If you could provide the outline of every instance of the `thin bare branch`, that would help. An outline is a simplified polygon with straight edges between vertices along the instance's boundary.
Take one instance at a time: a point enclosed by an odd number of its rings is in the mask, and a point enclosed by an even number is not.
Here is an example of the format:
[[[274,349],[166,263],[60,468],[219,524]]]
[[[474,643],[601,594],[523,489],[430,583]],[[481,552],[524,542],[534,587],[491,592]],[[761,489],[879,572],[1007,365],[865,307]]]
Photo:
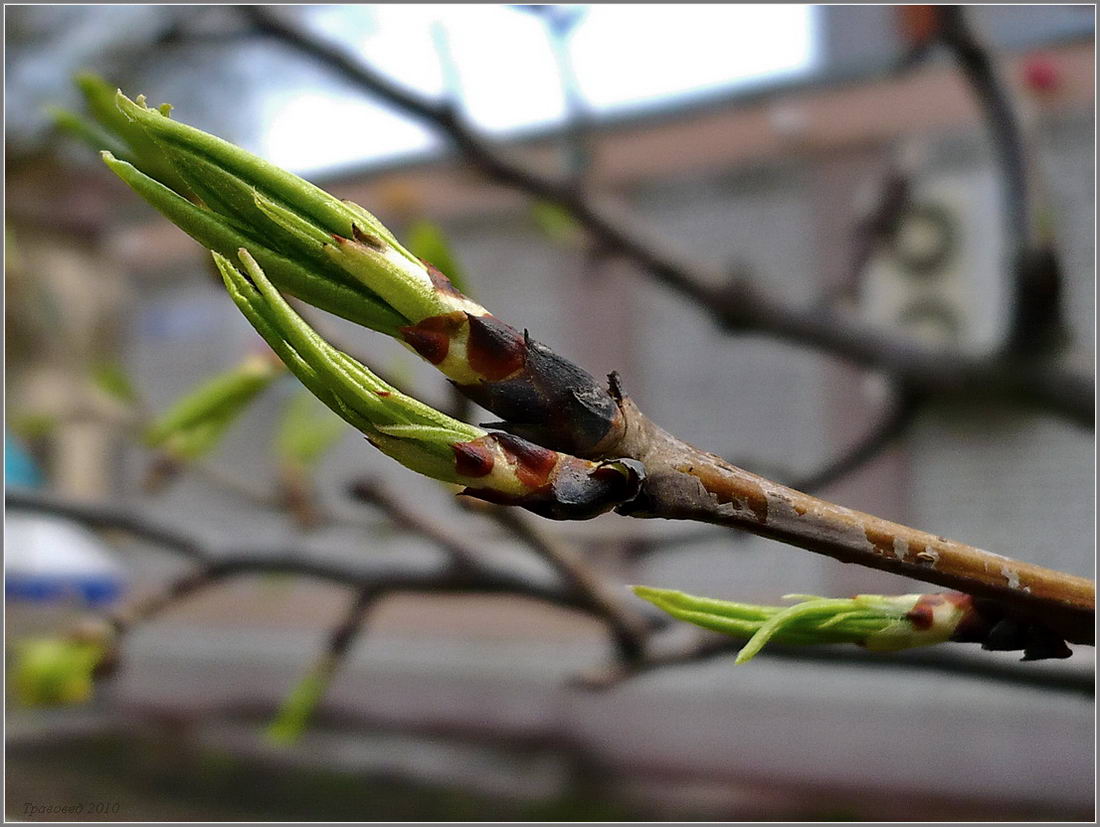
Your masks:
[[[140,515],[130,507],[78,501],[36,491],[9,487],[5,492],[6,508],[37,513],[50,514],[70,518],[90,527],[107,530],[118,530],[135,537],[157,544],[165,549],[200,562],[206,562],[208,555],[207,550],[198,539],[188,533],[144,515]]]
[[[916,391],[933,395],[964,397],[984,405],[1009,402],[1050,412],[1089,427],[1093,426],[1093,379],[1052,365],[1018,364],[951,351],[932,350],[834,311],[785,305],[746,282],[716,287],[725,281],[720,270],[699,264],[639,230],[641,222],[559,180],[545,177],[504,156],[463,122],[453,108],[405,89],[334,45],[281,19],[278,14],[258,5],[239,8],[261,32],[332,69],[362,89],[447,136],[469,162],[493,180],[567,209],[605,248],[628,258],[662,283],[709,312],[716,323],[728,330],[765,333],[889,374]]]
[[[1065,334],[1061,303],[1062,276],[1057,254],[1052,245],[1040,241],[1029,184],[1029,161],[1023,131],[1008,89],[998,76],[993,59],[967,20],[968,10],[959,6],[940,6],[937,10],[941,20],[940,38],[953,55],[981,107],[1000,173],[1005,236],[1008,241],[1012,296],[1003,350],[1006,357],[1026,358],[1044,354],[1061,344]]]
[[[1025,671],[1012,664],[1003,664],[951,654],[939,649],[913,650],[886,654],[845,647],[796,647],[772,644],[756,657],[782,660],[815,661],[846,666],[932,671],[1022,686],[1027,686],[1089,698],[1095,694],[1095,673],[1080,674],[1053,668],[1030,667]],[[576,682],[584,688],[609,690],[628,680],[666,668],[704,662],[717,657],[732,656],[744,643],[716,633],[699,633],[687,642],[677,642],[665,647],[653,646],[643,659],[631,662],[621,662],[585,673]]]
[[[574,550],[545,530],[531,518],[516,509],[498,506],[469,498],[463,498],[464,503],[473,510],[482,513],[523,542],[549,564],[569,586],[585,599],[595,613],[606,621],[622,658],[628,660],[638,658],[643,651],[651,623],[642,615],[632,610],[620,596],[621,588],[615,591],[597,576],[593,570],[578,557]]]
[[[892,445],[906,432],[920,410],[920,397],[900,390],[894,393],[890,401],[869,430],[856,442],[817,470],[791,482],[790,487],[810,493],[823,489],[854,472],[879,456]]]
[[[224,574],[215,568],[207,565],[202,565],[169,582],[161,588],[123,605],[107,614],[107,619],[118,636],[125,634],[141,623],[151,619],[178,602],[220,581]]]
[[[201,562],[201,566],[166,586],[163,590],[117,613],[119,630],[124,632],[199,589],[233,576],[261,573],[280,573],[309,577],[356,589],[356,599],[344,620],[334,631],[329,646],[344,647],[351,643],[347,631],[354,626],[360,609],[384,594],[403,591],[416,592],[505,593],[528,597],[562,608],[579,609],[603,618],[585,601],[579,600],[574,590],[554,584],[545,585],[500,566],[483,563],[476,572],[459,570],[448,559],[432,565],[377,560],[366,556],[349,565],[305,558],[297,550],[243,549],[217,551],[205,548],[198,540],[182,539],[178,534],[124,506],[80,504],[50,495],[9,490],[6,495],[6,507],[73,518],[102,529],[119,529]],[[1051,673],[1048,681],[1031,666],[1027,671],[989,666],[966,659],[939,658],[925,653],[863,654],[822,649],[779,647],[778,656],[814,660],[858,661],[869,666],[926,665],[944,672],[990,678],[1012,683],[1062,689],[1072,685],[1082,692],[1084,677],[1076,681]],[[581,678],[583,686],[609,686],[651,670],[712,657],[738,648],[742,643],[720,635],[697,636],[670,647],[651,635],[641,658],[603,668]],[[646,617],[654,630],[665,626],[666,616]]]

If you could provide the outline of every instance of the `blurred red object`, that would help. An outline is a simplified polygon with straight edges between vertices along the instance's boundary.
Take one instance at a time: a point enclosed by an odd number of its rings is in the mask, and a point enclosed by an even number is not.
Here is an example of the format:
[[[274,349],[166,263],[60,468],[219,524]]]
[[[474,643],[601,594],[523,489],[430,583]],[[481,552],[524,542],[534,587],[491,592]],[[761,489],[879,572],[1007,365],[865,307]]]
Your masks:
[[[1062,82],[1062,77],[1055,63],[1046,57],[1035,57],[1027,60],[1023,68],[1023,79],[1028,90],[1038,94],[1049,94],[1058,90]]]
[[[942,24],[940,11],[938,7],[933,5],[903,5],[897,7],[899,31],[906,45],[913,48],[925,45],[937,36]]]

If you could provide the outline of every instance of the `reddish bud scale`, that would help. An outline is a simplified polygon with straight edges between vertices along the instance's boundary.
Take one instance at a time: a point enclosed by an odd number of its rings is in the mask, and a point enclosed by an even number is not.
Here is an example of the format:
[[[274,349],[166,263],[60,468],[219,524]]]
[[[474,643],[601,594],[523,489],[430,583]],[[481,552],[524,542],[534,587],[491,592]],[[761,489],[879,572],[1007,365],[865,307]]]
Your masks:
[[[629,460],[620,460],[612,464],[597,464],[571,456],[547,451],[511,435],[493,434],[489,436],[506,448],[508,459],[515,462],[516,475],[525,484],[545,480],[521,495],[510,494],[494,488],[467,488],[461,493],[501,505],[518,506],[550,519],[575,520],[590,519],[636,497],[645,474],[640,464]]]
[[[536,489],[546,484],[558,463],[572,458],[562,455],[510,434],[500,433],[492,433],[488,436],[499,444],[514,467],[516,475],[521,483],[531,489]]]
[[[452,446],[456,459],[455,463],[456,471],[459,475],[476,478],[486,476],[491,473],[494,466],[494,459],[491,450],[480,440],[457,443]]]
[[[954,592],[939,594],[928,594],[922,595],[913,608],[906,614],[906,618],[911,622],[915,629],[922,631],[930,629],[933,625],[935,608],[946,603],[954,604],[959,609],[972,611],[972,599],[969,595]]]
[[[467,344],[467,358],[472,369],[489,381],[499,381],[507,378],[523,369],[525,365],[526,348],[523,336],[513,328],[490,315],[479,317],[468,315],[469,333]]]
[[[575,455],[587,456],[603,454],[623,433],[624,421],[616,401],[593,377],[541,344],[524,336],[523,368],[503,380],[460,385],[460,390],[471,400],[496,414],[508,423],[508,430],[546,446]]]
[[[405,342],[430,363],[441,367],[468,398],[507,421],[509,430],[554,449],[582,456],[603,455],[623,433],[624,422],[616,400],[585,371],[490,314],[476,314],[459,310],[426,318],[399,330]],[[428,262],[423,262],[439,295],[469,301],[444,274]]]
[[[405,341],[420,355],[432,364],[437,365],[445,360],[449,352],[451,339],[455,336],[465,322],[467,313],[456,311],[448,314],[429,317],[413,325],[403,327],[399,330]]]

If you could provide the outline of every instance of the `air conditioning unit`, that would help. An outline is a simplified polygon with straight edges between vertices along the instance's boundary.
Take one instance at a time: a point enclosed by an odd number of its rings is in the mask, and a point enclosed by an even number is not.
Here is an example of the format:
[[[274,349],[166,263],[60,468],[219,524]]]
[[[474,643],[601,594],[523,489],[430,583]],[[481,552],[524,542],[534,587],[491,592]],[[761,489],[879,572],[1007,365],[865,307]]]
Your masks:
[[[998,180],[991,169],[927,173],[920,170],[913,175],[910,203],[890,241],[881,245],[868,264],[860,300],[860,308],[867,321],[936,346],[950,346],[973,353],[987,353],[998,345],[1005,326],[1009,286]]]

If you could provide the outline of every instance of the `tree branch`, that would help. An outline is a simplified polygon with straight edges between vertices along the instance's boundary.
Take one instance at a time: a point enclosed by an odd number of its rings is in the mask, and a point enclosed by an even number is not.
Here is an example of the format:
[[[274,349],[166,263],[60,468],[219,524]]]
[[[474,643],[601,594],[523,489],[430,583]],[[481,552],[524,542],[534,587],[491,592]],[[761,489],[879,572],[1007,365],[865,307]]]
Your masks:
[[[101,529],[116,529],[157,544],[200,563],[200,568],[186,574],[155,594],[115,613],[112,623],[121,634],[197,590],[236,575],[259,573],[278,573],[305,576],[356,589],[358,593],[354,604],[330,637],[330,647],[346,649],[361,611],[385,594],[402,591],[418,592],[507,593],[531,598],[562,608],[572,608],[604,617],[567,587],[540,584],[505,567],[479,563],[477,572],[456,568],[450,560],[428,565],[360,558],[353,566],[308,559],[293,550],[283,552],[264,549],[215,551],[196,540],[182,539],[178,533],[123,506],[83,504],[37,492],[7,490],[5,503],[8,508],[70,518]],[[1027,671],[998,668],[961,659],[940,658],[924,654],[875,653],[866,655],[803,647],[779,649],[780,657],[864,662],[869,666],[921,665],[956,674],[985,677],[1012,683],[1064,689],[1072,680],[1035,678],[1034,667]],[[609,686],[653,669],[704,659],[738,648],[742,642],[718,635],[695,636],[675,647],[655,645],[657,639],[650,633],[642,657],[623,661],[581,677],[582,685]],[[645,616],[653,631],[665,625],[665,615]]]
[[[661,622],[659,615],[650,614],[649,619],[626,608],[585,564],[574,556],[571,551],[542,531],[515,509],[496,506],[468,498],[471,509],[484,513],[533,550],[550,565],[568,590],[592,613],[605,621],[622,657],[630,659],[640,655],[649,626]],[[475,549],[426,515],[415,511],[392,495],[381,483],[371,480],[358,480],[351,487],[351,493],[358,499],[376,506],[399,526],[430,539],[450,554],[456,562],[466,566],[476,565],[479,555]]]
[[[524,543],[546,561],[570,587],[585,599],[595,613],[605,620],[614,639],[621,658],[625,660],[632,660],[642,656],[651,623],[642,615],[634,611],[576,555],[573,550],[544,530],[534,520],[513,508],[498,506],[469,498],[462,498],[472,510],[482,513]]]
[[[722,328],[744,332],[760,332],[822,351],[862,366],[889,374],[914,390],[934,395],[963,397],[989,404],[1006,401],[1047,411],[1086,426],[1093,425],[1093,383],[1091,377],[1072,373],[1053,365],[1007,364],[998,359],[947,351],[933,351],[835,312],[784,305],[745,282],[722,288],[722,272],[693,262],[636,229],[640,222],[572,187],[569,182],[548,178],[505,157],[460,120],[455,110],[401,87],[337,47],[286,22],[265,7],[247,6],[238,8],[263,33],[334,70],[352,83],[447,136],[464,157],[491,179],[568,210],[604,247],[630,259],[660,282],[706,310]]]
[[[619,512],[633,516],[691,520],[738,528],[846,562],[852,562],[991,599],[1026,620],[1041,623],[1071,642],[1093,644],[1095,587],[1089,580],[1018,561],[830,503],[760,477],[679,440],[647,419],[628,398],[621,402],[626,425],[623,440],[607,449],[617,455],[632,457],[645,465],[647,476],[640,497],[617,508]]]
[[[32,491],[9,489],[5,495],[7,508],[66,517],[95,528],[119,530],[138,538],[154,543],[203,565],[208,577],[219,578],[245,573],[273,572],[302,575],[360,589],[372,586],[389,591],[513,593],[568,608],[591,612],[584,600],[560,583],[539,581],[511,567],[477,557],[466,565],[456,566],[452,559],[441,559],[433,564],[383,561],[367,556],[345,565],[305,558],[295,550],[249,549],[218,549],[209,547],[198,540],[124,506],[82,503]]]
[[[982,109],[1000,173],[1005,234],[1008,240],[1011,295],[1008,324],[1002,351],[1005,357],[1023,359],[1045,354],[1060,344],[1064,334],[1064,323],[1060,306],[1062,277],[1057,254],[1052,245],[1043,243],[1039,238],[1029,186],[1028,161],[1023,132],[1008,90],[998,77],[992,58],[967,21],[967,10],[959,6],[937,6],[941,22],[940,38],[953,55]]]

